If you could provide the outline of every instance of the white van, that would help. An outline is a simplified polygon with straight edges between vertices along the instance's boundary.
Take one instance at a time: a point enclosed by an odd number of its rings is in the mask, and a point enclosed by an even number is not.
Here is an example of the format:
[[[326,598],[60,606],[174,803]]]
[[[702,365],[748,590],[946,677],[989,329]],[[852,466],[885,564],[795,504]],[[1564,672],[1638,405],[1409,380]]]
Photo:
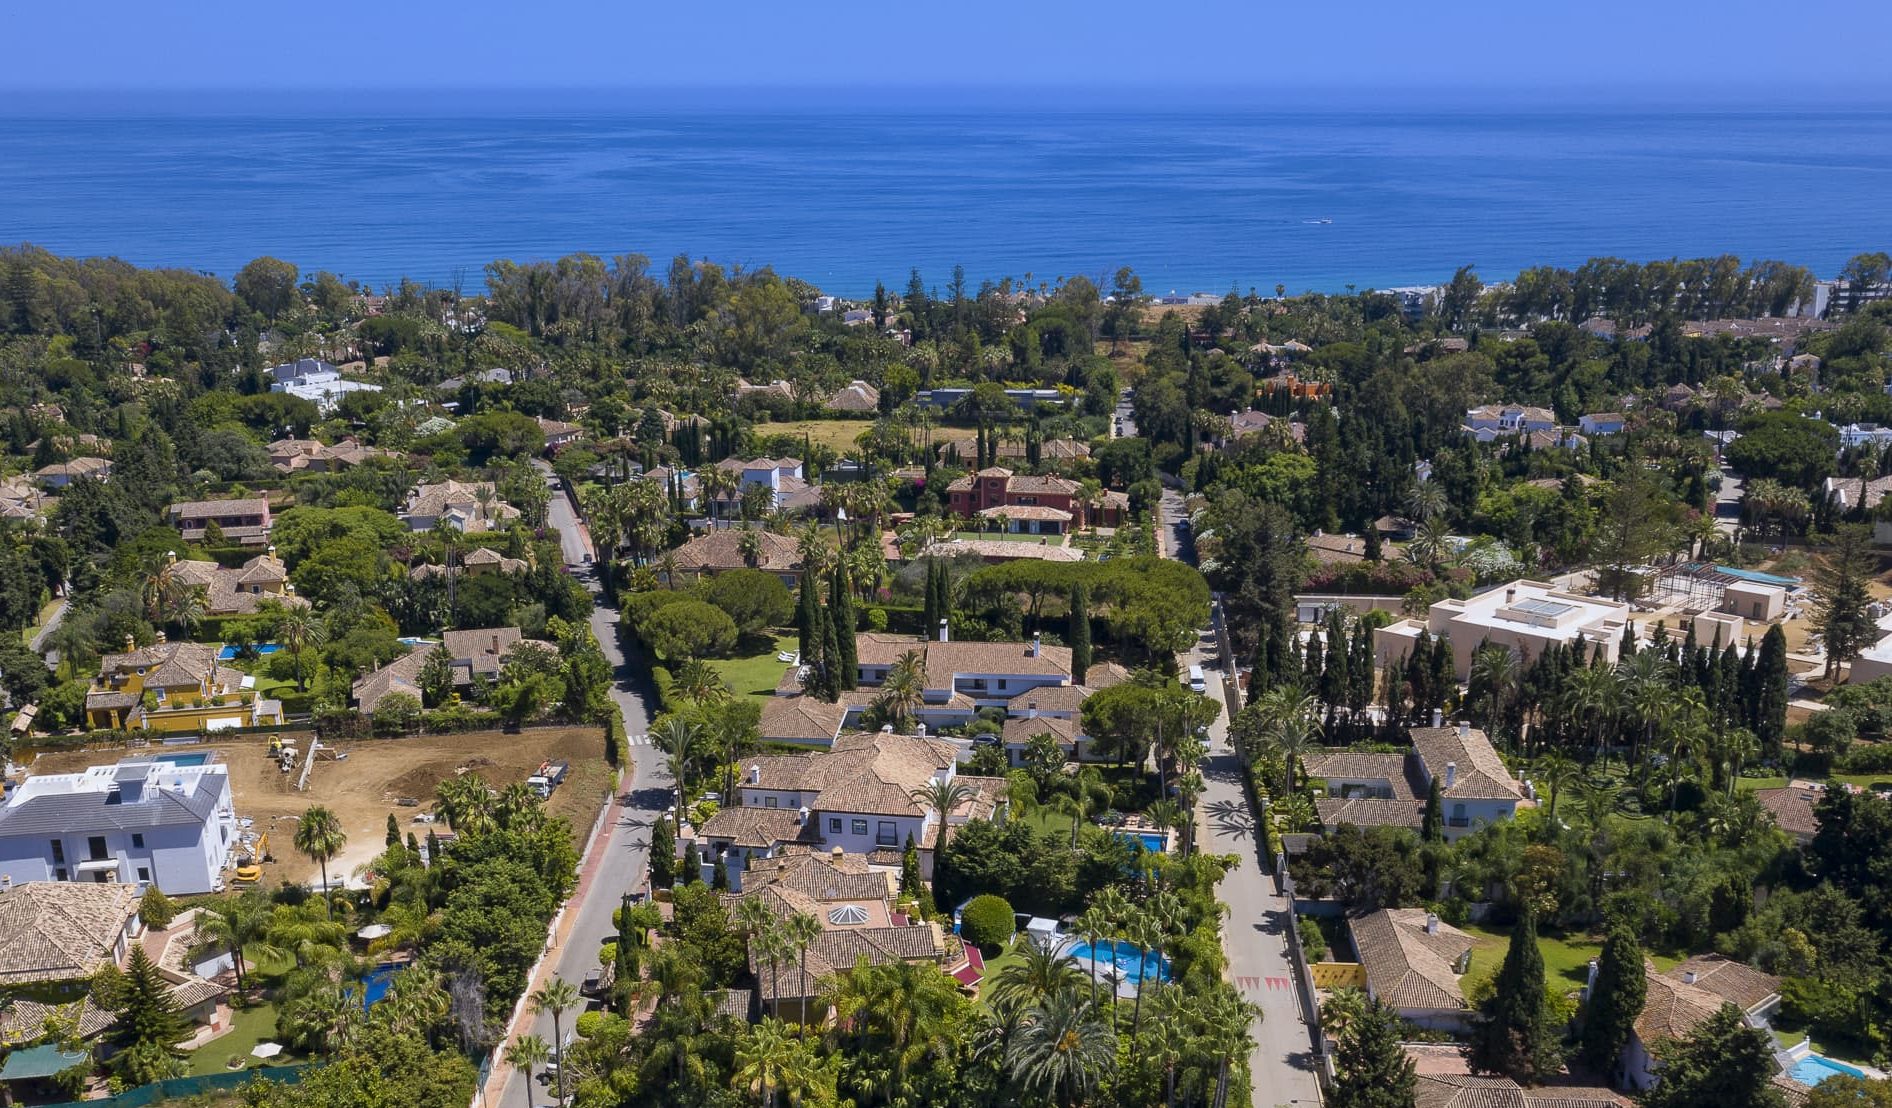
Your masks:
[[[1205,694],[1207,689],[1206,682],[1202,666],[1198,665],[1192,665],[1189,670],[1189,686],[1191,690],[1199,694]]]

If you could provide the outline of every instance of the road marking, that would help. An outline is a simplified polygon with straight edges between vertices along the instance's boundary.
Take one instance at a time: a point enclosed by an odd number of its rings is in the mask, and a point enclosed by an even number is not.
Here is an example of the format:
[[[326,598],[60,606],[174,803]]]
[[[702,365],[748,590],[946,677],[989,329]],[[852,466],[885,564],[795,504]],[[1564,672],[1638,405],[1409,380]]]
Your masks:
[[[1267,986],[1270,990],[1287,990],[1291,989],[1291,984],[1289,979],[1285,977],[1275,977],[1271,976],[1266,978]]]

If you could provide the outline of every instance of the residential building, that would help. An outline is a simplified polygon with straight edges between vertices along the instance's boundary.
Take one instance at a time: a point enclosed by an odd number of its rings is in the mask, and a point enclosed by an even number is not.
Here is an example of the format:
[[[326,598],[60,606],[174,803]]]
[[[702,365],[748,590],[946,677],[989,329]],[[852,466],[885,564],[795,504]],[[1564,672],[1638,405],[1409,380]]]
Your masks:
[[[345,438],[331,446],[312,439],[283,439],[270,443],[268,449],[273,467],[285,474],[308,472],[314,473],[335,472],[378,458],[393,458],[395,453],[380,448],[364,446],[352,438]]]
[[[30,475],[17,475],[0,481],[0,519],[28,520],[36,518],[49,501],[43,496],[38,478]]]
[[[1019,508],[1049,508],[1065,514],[1065,522],[1080,527],[1120,525],[1126,513],[1109,503],[1086,504],[1079,482],[1056,476],[1019,475],[1002,466],[993,466],[954,481],[947,486],[949,508],[955,514],[967,517],[977,516],[993,509],[1004,509],[1009,514]]]
[[[1562,591],[1550,583],[1518,580],[1464,600],[1450,599],[1432,603],[1424,620],[1405,619],[1374,631],[1376,656],[1381,666],[1408,653],[1422,630],[1434,638],[1449,637],[1459,680],[1468,680],[1475,651],[1487,644],[1506,647],[1528,664],[1553,645],[1581,644],[1587,652],[1600,648],[1605,661],[1614,664],[1631,609],[1626,603]]]
[[[0,891],[0,989],[14,989],[22,986],[88,983],[99,970],[125,961],[142,927],[139,911],[140,890],[135,884],[18,880]]]
[[[1511,774],[1483,732],[1462,723],[1455,726],[1415,728],[1410,731],[1411,750],[1404,754],[1339,752],[1310,755],[1302,760],[1309,779],[1323,781],[1327,795],[1316,800],[1316,810],[1324,829],[1330,832],[1341,825],[1405,827],[1417,831],[1422,827],[1425,802],[1435,778],[1439,782],[1446,840],[1455,841],[1486,825],[1514,818],[1517,809],[1535,801]]]
[[[323,416],[332,414],[346,394],[357,392],[380,392],[381,386],[344,378],[339,369],[327,363],[308,359],[286,366],[276,366],[269,372],[274,379],[269,387],[271,392],[282,393],[312,402]],[[283,370],[293,370],[288,376],[281,375]],[[318,368],[301,368],[311,363]]]
[[[1892,426],[1869,423],[1850,423],[1838,429],[1841,450],[1869,446],[1879,452],[1892,444]]]
[[[1473,945],[1470,935],[1438,920],[1437,915],[1422,908],[1381,909],[1349,920],[1349,934],[1366,976],[1368,996],[1396,1009],[1401,1018],[1427,1029],[1450,1032],[1468,1029],[1473,1014],[1461,987],[1461,978],[1469,970]]]
[[[680,577],[698,578],[736,569],[760,569],[777,575],[792,589],[799,584],[802,567],[799,545],[796,538],[759,529],[723,528],[705,532],[690,540],[660,560],[658,576],[666,585],[671,584],[668,570],[660,567],[667,563],[674,565]],[[744,552],[747,536],[752,536],[757,548],[753,558]]]
[[[424,699],[419,676],[433,647],[420,646],[367,674],[353,683],[351,694],[357,710],[364,715],[372,715],[382,699],[393,693],[401,693],[413,697],[418,703]]]
[[[1644,1006],[1634,1023],[1632,1033],[1619,1058],[1617,1075],[1626,1087],[1637,1090],[1650,1089],[1659,1078],[1658,1050],[1665,1041],[1684,1039],[1725,1004],[1733,1004],[1751,1025],[1762,1027],[1780,1004],[1779,978],[1716,956],[1692,959],[1662,973],[1645,962],[1646,992]]]
[[[439,521],[463,533],[472,534],[503,529],[507,523],[520,517],[518,510],[501,499],[495,486],[490,482],[462,482],[450,479],[441,483],[420,485],[410,493],[401,519],[413,531],[429,531]]]
[[[749,759],[738,782],[737,807],[720,809],[700,830],[699,836],[706,845],[705,874],[719,857],[731,879],[753,858],[776,858],[792,845],[866,855],[881,850],[900,851],[910,839],[920,850],[923,871],[930,871],[932,848],[941,819],[951,826],[994,816],[1000,811],[1005,781],[958,774],[959,745],[942,739],[882,733],[842,735],[825,754],[765,755]],[[915,798],[913,792],[941,781],[968,785],[973,795],[950,812],[939,813]]]
[[[937,964],[943,973],[954,974],[955,963],[963,966],[969,961],[964,945],[937,923],[910,917],[896,909],[897,875],[889,869],[872,867],[866,858],[837,850],[825,855],[801,851],[776,859],[753,862],[740,889],[722,898],[732,915],[744,900],[759,900],[777,919],[799,914],[815,917],[822,929],[805,950],[791,960],[770,964],[752,945],[749,951],[750,967],[758,985],[760,1006],[769,1014],[802,1022],[817,1022],[825,1016],[825,1005],[816,1009],[831,978],[860,964],[879,965],[900,961]]]
[[[830,412],[854,415],[872,415],[879,411],[880,391],[871,384],[857,379],[832,394],[823,406]]]
[[[80,773],[32,776],[9,794],[0,810],[0,877],[13,883],[78,881],[140,886],[154,883],[168,895],[192,895],[218,891],[238,832],[227,765],[215,764],[184,766],[167,761],[128,759],[117,764],[92,766]]]
[[[1490,442],[1500,437],[1523,435],[1533,431],[1554,431],[1557,425],[1554,413],[1547,409],[1522,405],[1487,404],[1467,411],[1462,429],[1480,442]]]
[[[81,479],[106,480],[111,476],[112,464],[108,459],[96,457],[76,457],[63,462],[47,465],[35,471],[34,476],[41,485],[53,489],[64,489],[74,481]]]
[[[542,432],[545,449],[557,450],[576,442],[583,436],[583,428],[575,424],[539,417],[537,421]]]
[[[507,656],[515,647],[523,644],[556,651],[556,647],[543,641],[526,639],[518,626],[446,631],[441,639],[451,661],[455,685],[469,685],[475,677],[492,680],[498,677]]]
[[[186,642],[170,643],[161,631],[155,644],[139,649],[127,638],[125,652],[105,655],[85,701],[87,725],[95,729],[156,730],[166,732],[205,732],[282,723],[283,715],[280,701],[256,697],[253,679],[237,669],[219,664],[215,646]]]
[[[295,361],[272,366],[264,371],[274,385],[297,379],[330,374],[339,375],[341,371],[338,366],[318,358],[303,358]]]
[[[1877,507],[1892,488],[1892,475],[1868,478],[1864,477],[1828,477],[1823,484],[1823,492],[1841,512],[1868,511]]]
[[[1520,440],[1531,450],[1580,450],[1588,446],[1588,441],[1584,436],[1566,428],[1553,428],[1548,430],[1534,430],[1526,432]]]
[[[1786,609],[1787,590],[1781,586],[1736,579],[1726,586],[1717,610],[1758,622],[1772,622],[1781,619]]]
[[[473,577],[496,573],[507,576],[515,576],[527,572],[531,566],[526,559],[508,557],[486,547],[477,547],[457,559],[458,564],[450,570],[447,566],[430,563],[415,564],[409,570],[409,576],[416,580],[462,574]]]
[[[1780,829],[1789,835],[1800,845],[1804,846],[1810,843],[1819,830],[1819,821],[1814,809],[1823,794],[1824,786],[1798,781],[1790,781],[1786,787],[1755,790],[1752,795]]]
[[[1040,639],[1024,642],[988,642],[952,641],[944,625],[937,641],[878,633],[864,633],[856,635],[857,685],[868,689],[880,686],[899,659],[911,651],[918,656],[925,703],[947,704],[956,696],[964,696],[973,708],[1006,707],[1022,692],[1072,683],[1070,648],[1044,645]]]
[[[1579,420],[1579,429],[1583,434],[1593,436],[1605,436],[1619,434],[1626,430],[1627,418],[1623,412],[1585,413]]]
[[[261,546],[267,543],[272,520],[269,502],[264,496],[238,499],[182,502],[170,506],[169,515],[186,542],[204,542],[212,523],[221,531],[224,541],[244,545]]]
[[[1044,463],[1081,461],[1092,456],[1088,444],[1066,437],[1044,439],[1037,444],[1038,460]],[[977,456],[977,438],[972,436],[935,438],[935,453],[943,464],[963,465],[972,462]],[[1003,462],[1027,463],[1031,453],[1031,444],[1019,439],[1006,438],[989,445],[996,459]]]
[[[202,590],[205,614],[216,617],[254,614],[263,601],[273,601],[286,607],[307,606],[306,600],[294,594],[294,586],[289,583],[285,566],[275,555],[275,549],[272,545],[265,553],[250,558],[237,568],[227,569],[214,562],[197,560],[179,560],[175,551],[167,551],[164,583]]]
[[[1023,412],[1028,413],[1040,405],[1066,406],[1069,401],[1069,395],[1055,388],[1014,388],[1004,390],[1006,397]],[[966,400],[974,390],[966,387],[942,387],[922,391],[916,395],[916,401],[938,409],[950,408]]]
[[[768,509],[774,511],[811,511],[821,506],[817,487],[805,479],[802,460],[791,458],[764,458],[745,460],[730,458],[718,463],[718,467],[738,475],[738,483],[733,491],[717,496],[709,505],[711,516],[728,519],[738,516],[744,494],[751,488],[761,487],[769,490]]]

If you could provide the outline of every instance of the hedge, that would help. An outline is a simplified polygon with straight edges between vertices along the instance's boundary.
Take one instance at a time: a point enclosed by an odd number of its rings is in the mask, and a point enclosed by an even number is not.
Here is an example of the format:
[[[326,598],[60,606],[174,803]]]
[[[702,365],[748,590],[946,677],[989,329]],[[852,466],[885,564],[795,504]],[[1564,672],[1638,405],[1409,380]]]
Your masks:
[[[1004,897],[987,893],[975,897],[961,910],[960,933],[965,942],[987,949],[1000,947],[1010,940],[1016,929],[1015,913],[1009,903]]]

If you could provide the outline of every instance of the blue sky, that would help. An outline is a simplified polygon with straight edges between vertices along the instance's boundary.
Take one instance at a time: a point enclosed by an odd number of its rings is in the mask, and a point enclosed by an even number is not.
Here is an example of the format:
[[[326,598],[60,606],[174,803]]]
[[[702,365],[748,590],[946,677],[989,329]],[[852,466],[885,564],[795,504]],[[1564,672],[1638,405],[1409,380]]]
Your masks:
[[[1892,91],[1885,53],[1892,36],[1892,2],[1851,0],[1810,7],[1740,0],[1596,0],[1581,4],[1502,0],[1318,0],[1181,3],[1043,0],[960,0],[956,3],[843,5],[747,0],[709,4],[625,0],[433,3],[339,0],[289,6],[213,0],[62,3],[0,0],[0,36],[10,43],[0,102],[22,92],[79,89],[402,89],[860,87],[1073,88],[1096,90],[1134,102],[1148,90],[1217,86],[1292,97],[1336,89],[1571,89],[1581,96],[1632,97],[1654,89],[1677,99],[1807,100],[1827,89]]]

